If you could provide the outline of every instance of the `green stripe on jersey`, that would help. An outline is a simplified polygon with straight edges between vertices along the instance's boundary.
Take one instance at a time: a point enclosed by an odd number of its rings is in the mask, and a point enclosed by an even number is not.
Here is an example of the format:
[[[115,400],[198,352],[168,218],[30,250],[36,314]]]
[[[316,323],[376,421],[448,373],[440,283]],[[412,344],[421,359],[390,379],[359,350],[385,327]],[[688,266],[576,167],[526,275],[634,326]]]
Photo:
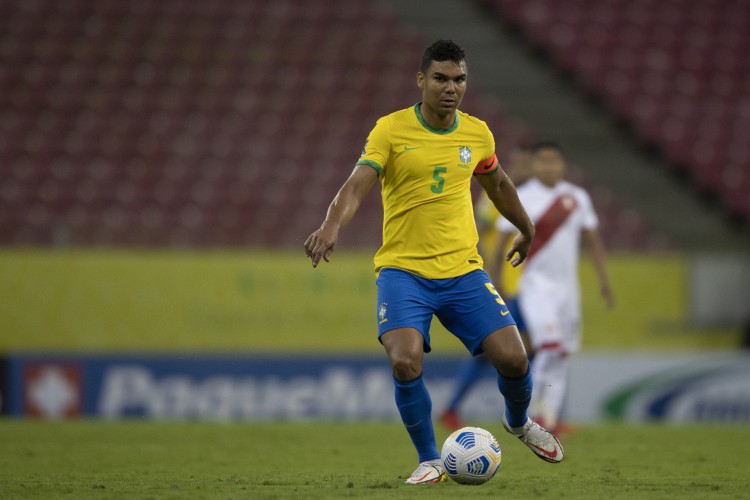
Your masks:
[[[356,165],[365,165],[369,166],[375,170],[378,174],[379,175],[380,174],[382,170],[382,166],[381,166],[377,163],[375,161],[369,160],[359,160]]]

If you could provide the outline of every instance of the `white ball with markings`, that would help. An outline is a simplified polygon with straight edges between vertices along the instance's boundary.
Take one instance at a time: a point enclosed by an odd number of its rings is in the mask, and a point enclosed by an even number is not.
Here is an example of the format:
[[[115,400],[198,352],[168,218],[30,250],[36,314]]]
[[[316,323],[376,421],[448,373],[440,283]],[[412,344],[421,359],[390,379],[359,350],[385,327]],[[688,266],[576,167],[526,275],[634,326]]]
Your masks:
[[[460,484],[477,485],[485,483],[491,479],[500,468],[502,456],[501,449],[495,437],[487,430],[476,427],[465,427],[454,432],[448,437],[443,445],[441,453],[441,462],[449,477]]]

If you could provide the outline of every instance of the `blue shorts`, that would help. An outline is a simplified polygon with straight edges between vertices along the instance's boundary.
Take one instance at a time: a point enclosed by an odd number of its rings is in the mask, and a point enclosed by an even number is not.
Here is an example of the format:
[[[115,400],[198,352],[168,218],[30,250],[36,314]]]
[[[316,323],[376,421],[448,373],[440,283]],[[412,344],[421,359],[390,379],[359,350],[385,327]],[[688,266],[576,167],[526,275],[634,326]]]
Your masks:
[[[424,336],[424,352],[431,352],[429,330],[433,315],[437,316],[442,325],[457,337],[473,355],[482,353],[481,344],[485,338],[498,329],[515,324],[515,320],[484,271],[476,270],[456,278],[440,279],[427,279],[399,269],[385,268],[380,271],[377,281],[378,295],[377,319],[378,323],[378,338],[388,331],[406,327],[415,328]]]
[[[511,298],[505,299],[506,304],[512,316],[514,317],[518,330],[522,333],[527,331],[527,327],[525,321],[521,312],[519,302],[517,297],[513,297]]]

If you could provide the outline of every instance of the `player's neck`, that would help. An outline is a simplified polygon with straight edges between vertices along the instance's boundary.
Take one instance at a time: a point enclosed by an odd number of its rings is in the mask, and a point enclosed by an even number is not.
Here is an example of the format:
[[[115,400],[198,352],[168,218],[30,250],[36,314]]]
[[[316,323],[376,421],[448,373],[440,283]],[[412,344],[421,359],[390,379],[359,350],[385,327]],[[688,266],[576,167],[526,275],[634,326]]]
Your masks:
[[[422,102],[420,105],[420,111],[423,118],[428,125],[433,128],[438,130],[449,129],[454,124],[456,117],[456,112],[454,111],[444,116],[442,116],[432,110]]]

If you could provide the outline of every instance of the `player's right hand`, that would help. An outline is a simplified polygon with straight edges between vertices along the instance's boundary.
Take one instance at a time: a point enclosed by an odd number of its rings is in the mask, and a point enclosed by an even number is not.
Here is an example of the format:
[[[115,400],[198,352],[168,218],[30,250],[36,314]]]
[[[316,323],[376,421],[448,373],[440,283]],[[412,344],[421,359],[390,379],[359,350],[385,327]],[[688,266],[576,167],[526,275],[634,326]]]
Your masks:
[[[338,237],[338,225],[325,221],[320,228],[311,234],[307,239],[304,245],[307,256],[311,258],[313,268],[317,267],[318,263],[322,259],[329,263],[331,255],[335,249]]]

